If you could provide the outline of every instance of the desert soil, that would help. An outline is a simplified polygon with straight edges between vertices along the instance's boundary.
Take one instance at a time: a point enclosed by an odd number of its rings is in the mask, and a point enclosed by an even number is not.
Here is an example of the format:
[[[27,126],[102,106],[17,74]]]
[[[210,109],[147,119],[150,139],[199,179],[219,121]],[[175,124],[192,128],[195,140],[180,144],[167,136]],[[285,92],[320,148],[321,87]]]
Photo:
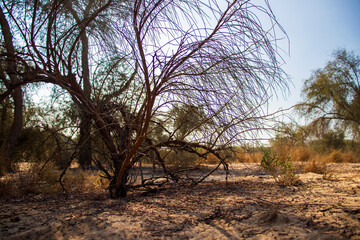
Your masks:
[[[0,199],[1,208],[0,215],[0,239],[168,239],[360,239],[360,164],[332,164],[333,174],[330,179],[323,179],[322,175],[313,173],[299,174],[302,184],[298,186],[286,187],[279,187],[269,175],[261,171],[258,164],[237,164],[231,166],[231,174],[226,184],[222,171],[217,172],[212,179],[195,186],[180,187],[176,185],[167,185],[157,191],[131,191],[127,198],[118,200],[109,199],[106,191],[93,191],[82,193],[47,195],[31,195],[14,199]]]

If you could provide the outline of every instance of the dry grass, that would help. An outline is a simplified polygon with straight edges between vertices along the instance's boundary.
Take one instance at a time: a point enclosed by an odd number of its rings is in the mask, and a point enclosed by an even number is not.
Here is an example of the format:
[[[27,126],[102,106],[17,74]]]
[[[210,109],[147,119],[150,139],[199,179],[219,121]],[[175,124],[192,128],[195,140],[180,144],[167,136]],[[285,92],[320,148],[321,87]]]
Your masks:
[[[327,166],[325,162],[321,162],[314,160],[307,162],[303,168],[302,172],[306,173],[311,172],[319,174],[323,174],[327,172]]]
[[[339,150],[332,150],[328,156],[325,160],[326,162],[343,163],[352,163],[356,162],[356,158],[354,153],[350,152],[345,152],[345,153]]]
[[[332,150],[328,153],[314,155],[316,156],[311,159],[315,160],[318,163],[354,163],[359,162],[359,160],[353,152],[344,152],[340,150]]]
[[[40,164],[36,163],[31,165],[27,167],[25,171],[19,171],[15,173],[5,175],[1,178],[0,183],[1,185],[0,196],[18,196],[28,194],[33,194],[57,192],[61,189],[60,186],[56,186],[57,178],[56,179],[57,174],[50,165],[45,167],[42,170]],[[24,169],[23,167],[19,167],[20,170]]]
[[[330,180],[335,180],[334,174],[332,170],[329,166],[330,163],[355,163],[359,161],[356,156],[353,152],[344,152],[340,150],[332,150],[327,153],[319,154],[313,154],[308,148],[303,147],[299,148],[295,148],[292,152],[292,158],[296,161],[305,162],[302,168],[302,172],[306,173],[311,172],[319,174],[323,174],[323,179]]]
[[[289,154],[291,157],[293,161],[306,162],[310,160],[312,156],[312,153],[310,149],[306,147],[302,146],[298,147],[295,147],[291,149],[290,148]]]
[[[94,173],[90,171],[86,171],[77,169],[78,170],[71,170],[67,172],[63,178],[64,187],[65,187],[67,191],[76,191],[85,192],[95,189],[93,188],[103,189],[107,187],[109,182],[108,180],[101,177],[100,177],[99,173]]]
[[[355,154],[354,152],[350,151],[345,151],[337,149],[332,149],[325,153],[316,153],[312,151],[309,147],[299,146],[290,148],[284,147],[279,151],[272,151],[279,155],[282,161],[286,156],[290,155],[294,162],[309,162],[311,163],[314,159],[316,162],[335,163],[353,163],[360,162],[360,157]]]
[[[11,174],[7,174],[0,179],[0,197],[3,196],[14,197],[29,194],[45,194],[62,192],[63,190],[59,182],[60,171],[52,164],[47,164],[43,169],[41,164],[37,163],[31,164],[26,163],[19,167],[21,171]],[[74,191],[84,192],[98,188],[99,189],[103,189],[108,185],[108,181],[100,177],[98,173],[94,173],[90,171],[74,170],[68,170],[63,178],[63,184],[66,190],[70,192],[76,192]]]
[[[228,155],[225,154],[227,153],[222,153],[223,158],[224,157],[227,156],[230,163],[260,163],[262,158],[263,154],[264,153],[260,152],[249,153],[245,151],[237,151],[234,153],[228,153]],[[203,160],[201,161],[205,164],[217,164],[219,163],[219,159],[214,155],[212,154],[208,154],[205,160]],[[197,161],[200,162],[200,160]]]
[[[236,155],[235,162],[238,163],[260,163],[263,156],[263,153],[258,152],[254,153],[241,153],[237,152]]]
[[[207,155],[205,160],[204,161],[205,164],[217,164],[219,161],[219,159],[214,155],[210,153],[210,154]]]

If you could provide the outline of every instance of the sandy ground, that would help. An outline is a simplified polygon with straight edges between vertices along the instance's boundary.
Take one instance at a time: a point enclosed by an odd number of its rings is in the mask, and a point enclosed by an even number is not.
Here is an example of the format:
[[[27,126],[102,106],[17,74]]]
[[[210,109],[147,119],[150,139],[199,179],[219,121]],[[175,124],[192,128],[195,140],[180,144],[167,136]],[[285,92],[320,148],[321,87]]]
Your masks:
[[[283,188],[275,184],[272,178],[260,170],[257,164],[231,165],[232,173],[227,184],[220,172],[209,181],[196,186],[179,187],[175,185],[169,185],[157,191],[144,192],[144,191],[131,192],[125,200],[110,200],[105,192],[74,193],[69,195],[29,196],[18,199],[0,199],[1,208],[0,215],[0,239],[360,239],[360,164],[343,164],[333,165],[334,173],[332,180],[324,180],[320,174],[310,173],[299,175],[303,185]]]

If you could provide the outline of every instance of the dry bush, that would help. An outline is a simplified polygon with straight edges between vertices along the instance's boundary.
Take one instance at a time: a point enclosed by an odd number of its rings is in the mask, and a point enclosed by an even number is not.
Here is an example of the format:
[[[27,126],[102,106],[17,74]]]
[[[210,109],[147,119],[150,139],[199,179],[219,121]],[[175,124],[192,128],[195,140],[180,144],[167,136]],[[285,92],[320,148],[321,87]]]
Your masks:
[[[293,172],[287,171],[289,172],[287,172],[283,174],[279,177],[279,181],[278,182],[279,186],[297,186],[302,184],[302,183],[298,176]]]
[[[53,163],[49,163],[44,166],[42,163],[34,163],[29,166],[28,171],[19,174],[19,194],[31,194],[48,193],[52,193],[59,192],[61,189],[60,185],[57,184],[58,180],[59,172]]]
[[[322,178],[325,180],[334,181],[338,180],[334,173],[334,169],[330,167],[329,166],[327,161],[329,161],[329,156],[323,156],[317,155],[316,158],[311,161],[308,162],[303,168],[302,172],[305,173],[311,172],[319,174],[323,174]]]
[[[98,189],[106,189],[109,185],[110,181],[99,171],[94,180],[92,183],[93,186]]]
[[[278,155],[282,160],[286,160],[286,156],[289,156],[290,154],[290,150],[293,148],[288,143],[284,142],[278,142],[278,143],[271,145],[270,151]]]
[[[207,155],[204,161],[205,164],[217,164],[219,163],[219,159],[213,154],[211,153]]]
[[[335,170],[335,165],[333,164],[329,164],[326,166],[328,166],[326,171],[323,174],[322,178],[325,180],[334,181],[338,181],[339,179],[338,175]]]
[[[198,164],[200,159],[198,157],[196,154],[185,151],[172,151],[169,153],[167,153],[167,157],[165,161],[167,165],[173,166],[176,167],[185,167],[194,166]]]
[[[238,152],[234,152],[229,150],[223,150],[220,152],[220,156],[228,163],[235,163],[237,159],[236,154],[237,156]],[[212,164],[219,164],[220,162],[220,161],[214,154],[210,153],[206,155],[205,159],[199,159],[201,158],[197,157],[197,163]]]
[[[350,163],[354,163],[358,162],[358,160],[354,152],[344,152],[343,154],[342,152],[343,162]]]
[[[78,169],[74,170],[68,170],[64,176],[62,181],[64,186],[67,191],[76,191],[85,192],[90,191],[96,189],[102,189],[106,188],[109,182],[108,180],[101,177],[100,173],[96,173],[91,171],[86,171]]]
[[[357,162],[357,160],[355,154],[352,152],[343,152],[340,150],[332,150],[330,153],[330,154],[322,156],[322,161],[329,163],[343,163],[347,162],[348,163],[353,163]]]
[[[324,158],[326,162],[341,163],[343,162],[342,152],[339,150],[333,150],[329,155]]]
[[[325,174],[327,171],[327,166],[325,162],[313,160],[308,162],[307,162],[305,166],[303,168],[302,172],[305,173],[311,172],[319,174]]]
[[[60,185],[57,185],[57,177],[59,173],[55,169],[53,165],[49,164],[42,168],[42,165],[39,163],[28,164],[28,168],[24,171],[17,172],[12,174],[8,174],[2,178],[0,182],[1,186],[0,195],[12,197],[13,196],[18,196],[28,194],[51,193],[60,191],[61,189]],[[20,166],[19,169],[23,169]]]
[[[338,177],[336,177],[333,171],[334,170],[329,170],[325,171],[322,177],[324,180],[334,181],[338,181]]]
[[[263,153],[258,152],[252,153],[241,153],[237,152],[235,158],[235,162],[238,163],[260,163],[263,156]]]
[[[41,194],[58,193],[64,191],[58,181],[59,180],[60,172],[55,166],[56,165],[50,163],[42,167],[43,165],[39,163],[31,163],[25,171],[18,172],[13,174],[8,174],[0,179],[0,196],[14,197],[29,194]],[[96,189],[104,189],[108,184],[108,180],[103,178],[98,174],[90,171],[75,170],[69,169],[63,177],[63,185],[67,191],[88,191]]]
[[[291,149],[290,150],[290,154],[292,158],[293,161],[306,162],[310,160],[312,156],[311,150],[309,148],[302,146],[298,146],[300,147],[295,147]]]

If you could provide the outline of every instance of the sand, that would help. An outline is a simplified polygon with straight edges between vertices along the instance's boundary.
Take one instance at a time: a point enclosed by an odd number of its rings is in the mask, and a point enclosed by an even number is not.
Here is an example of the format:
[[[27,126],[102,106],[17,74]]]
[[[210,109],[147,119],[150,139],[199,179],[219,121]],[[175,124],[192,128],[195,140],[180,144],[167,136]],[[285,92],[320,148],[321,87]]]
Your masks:
[[[360,164],[332,164],[334,174],[329,180],[323,179],[322,175],[313,173],[300,174],[301,186],[279,187],[270,176],[260,170],[258,164],[238,164],[230,166],[232,173],[227,184],[220,172],[208,181],[195,186],[180,187],[176,185],[167,185],[157,191],[131,191],[127,198],[118,200],[109,199],[105,191],[93,191],[82,193],[47,195],[32,195],[15,199],[0,199],[1,208],[0,217],[0,239],[195,239],[360,239]]]

